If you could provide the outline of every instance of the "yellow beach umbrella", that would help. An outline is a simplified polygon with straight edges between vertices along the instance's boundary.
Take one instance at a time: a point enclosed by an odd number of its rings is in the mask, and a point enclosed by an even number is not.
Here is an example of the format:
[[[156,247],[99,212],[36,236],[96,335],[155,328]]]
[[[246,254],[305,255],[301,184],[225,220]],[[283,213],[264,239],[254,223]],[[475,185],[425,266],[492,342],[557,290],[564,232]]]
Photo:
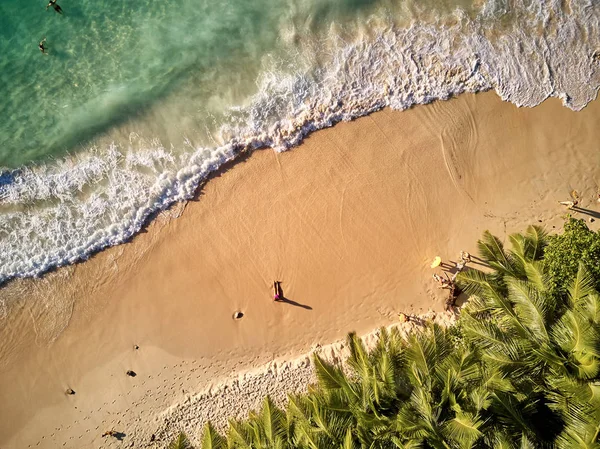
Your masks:
[[[436,256],[431,264],[431,268],[435,268],[437,267],[441,264],[442,260],[440,256]]]

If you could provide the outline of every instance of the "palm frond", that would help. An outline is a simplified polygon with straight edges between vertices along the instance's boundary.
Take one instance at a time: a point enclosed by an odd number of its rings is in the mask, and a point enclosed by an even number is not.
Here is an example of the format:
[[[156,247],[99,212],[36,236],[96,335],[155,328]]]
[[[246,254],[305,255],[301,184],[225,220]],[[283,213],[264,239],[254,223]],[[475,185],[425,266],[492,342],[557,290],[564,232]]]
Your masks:
[[[549,313],[550,313],[548,302],[545,295],[538,292],[530,283],[514,279],[507,279],[507,284],[509,292],[509,300],[515,304],[514,308],[519,320],[530,333],[532,338],[541,338],[548,341],[548,325],[552,323],[547,323]]]
[[[521,437],[520,445],[520,449],[537,449],[537,447],[535,443],[524,433],[523,433]]]
[[[213,426],[210,421],[205,424],[202,438],[201,443],[201,449],[224,449],[227,447],[227,443],[224,437],[220,434],[216,430]]]
[[[446,437],[453,441],[456,445],[458,447],[465,449],[471,448],[479,438],[484,434],[479,430],[483,423],[478,416],[464,412],[458,412],[454,417],[445,424],[443,431]]]
[[[252,443],[254,439],[253,430],[247,423],[233,420],[230,420],[227,435],[228,447],[231,449],[252,449]]]
[[[581,311],[583,315],[587,317],[595,326],[600,325],[600,295],[595,292],[590,294],[583,300],[578,303],[577,309]]]
[[[357,447],[354,442],[351,429],[349,428],[348,428],[345,435],[342,447],[342,449],[357,449]]]
[[[361,338],[357,336],[354,331],[347,336],[347,344],[350,350],[350,356],[347,361],[347,362],[353,369],[356,375],[365,380],[370,377],[370,363],[367,351]]]
[[[548,245],[548,234],[542,227],[535,225],[529,225],[526,231],[527,247],[527,255],[529,260],[533,261],[538,260],[543,256],[545,247]]]
[[[402,440],[395,436],[391,438],[391,441],[396,448],[401,449],[419,449],[423,448],[423,443],[421,440],[413,439]]]
[[[502,242],[488,231],[485,231],[481,240],[478,241],[477,246],[480,254],[485,261],[493,268],[502,273],[510,275],[519,275],[515,270],[514,264],[510,261],[509,257],[505,252]]]
[[[546,272],[543,265],[543,261],[534,261],[532,262],[526,262],[524,265],[524,269],[527,280],[540,292],[546,292],[550,291],[550,285],[549,276]]]
[[[347,378],[341,368],[335,366],[325,361],[315,353],[313,360],[319,384],[322,388],[326,390],[343,389],[349,398],[354,396],[354,400],[359,400],[360,396],[356,390],[351,386]]]
[[[500,419],[506,424],[518,429],[519,433],[528,433],[531,431],[529,423],[523,414],[522,405],[511,395],[499,392],[495,392],[491,395],[493,399],[492,406]]]
[[[285,422],[286,418],[282,410],[275,406],[270,397],[266,396],[263,402],[263,406],[260,412],[258,422],[260,426],[261,433],[264,434],[267,443],[271,445],[278,440],[284,440],[285,438],[287,423]]]
[[[470,295],[475,295],[484,298],[496,288],[492,276],[477,270],[471,269],[460,272],[456,281],[460,288]]]
[[[192,446],[187,436],[184,432],[181,432],[176,438],[176,439],[171,442],[168,447],[168,449],[192,449]]]
[[[582,262],[579,262],[579,266],[574,280],[568,288],[568,295],[572,305],[576,307],[586,298],[595,292],[594,287],[594,279],[592,275]]]

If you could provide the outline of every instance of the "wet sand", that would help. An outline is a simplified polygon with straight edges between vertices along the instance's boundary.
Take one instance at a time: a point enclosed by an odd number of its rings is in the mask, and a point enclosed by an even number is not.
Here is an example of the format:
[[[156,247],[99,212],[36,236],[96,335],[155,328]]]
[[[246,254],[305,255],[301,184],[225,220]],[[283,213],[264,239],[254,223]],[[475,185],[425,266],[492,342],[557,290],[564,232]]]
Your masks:
[[[397,321],[397,312],[418,313],[443,310],[444,294],[433,282],[429,265],[436,254],[451,262],[462,249],[475,253],[476,240],[486,228],[502,238],[535,222],[552,231],[560,229],[566,210],[558,204],[576,188],[582,195],[580,218],[599,217],[600,204],[595,201],[600,180],[600,102],[596,101],[577,114],[553,99],[533,109],[521,109],[500,101],[494,93],[462,96],[401,112],[387,110],[313,134],[299,147],[281,154],[263,149],[223,169],[200,190],[196,199],[162,214],[129,243],[102,252],[83,263],[53,271],[40,279],[14,281],[0,290],[0,300],[5,316],[0,334],[0,447],[5,449],[35,447],[146,447],[150,435],[161,426],[169,410],[237,373],[267,365],[275,359],[292,360],[316,346],[334,342],[353,330],[362,333]],[[272,281],[281,280],[286,302],[272,302]],[[109,429],[124,433],[123,442],[100,435]],[[245,313],[241,320],[232,319],[236,310]],[[283,381],[276,387],[282,390],[293,386]],[[64,394],[71,387],[76,395]]]

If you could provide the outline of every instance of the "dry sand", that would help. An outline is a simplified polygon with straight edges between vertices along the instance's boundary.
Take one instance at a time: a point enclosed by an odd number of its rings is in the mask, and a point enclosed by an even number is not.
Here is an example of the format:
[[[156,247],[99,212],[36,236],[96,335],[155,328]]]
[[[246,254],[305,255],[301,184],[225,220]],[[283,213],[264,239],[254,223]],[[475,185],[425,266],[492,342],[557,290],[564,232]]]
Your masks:
[[[4,449],[35,447],[146,447],[150,434],[161,429],[170,412],[239,373],[267,365],[275,359],[293,360],[318,344],[329,344],[353,330],[361,334],[396,321],[397,312],[418,313],[443,308],[443,294],[434,286],[429,265],[435,254],[452,261],[462,249],[474,252],[476,240],[486,228],[503,238],[534,222],[559,231],[565,211],[557,202],[568,198],[570,190],[578,189],[582,196],[580,217],[599,216],[596,194],[600,180],[600,101],[594,102],[582,112],[572,112],[553,99],[534,109],[518,109],[490,94],[468,95],[402,112],[385,111],[311,135],[300,147],[282,154],[262,150],[222,170],[201,189],[197,200],[163,214],[129,243],[104,251],[85,263],[57,270],[41,279],[15,281],[0,290],[5,317],[0,334],[0,447]],[[272,281],[280,279],[288,303],[272,302]],[[124,433],[123,441],[100,437],[103,432],[113,429]],[[294,382],[280,382],[275,389],[294,388]],[[244,312],[242,320],[231,319],[237,310]],[[125,375],[127,369],[137,372],[136,378]],[[71,387],[76,395],[64,394]]]

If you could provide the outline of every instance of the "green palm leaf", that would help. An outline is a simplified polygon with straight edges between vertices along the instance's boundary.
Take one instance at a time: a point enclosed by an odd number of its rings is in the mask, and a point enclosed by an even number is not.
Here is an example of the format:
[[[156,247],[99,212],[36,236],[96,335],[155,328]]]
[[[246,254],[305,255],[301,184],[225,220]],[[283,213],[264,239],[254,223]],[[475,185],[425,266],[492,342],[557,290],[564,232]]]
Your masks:
[[[492,267],[501,273],[517,276],[519,275],[515,270],[514,264],[510,261],[509,256],[505,253],[503,245],[498,238],[492,235],[489,231],[485,231],[481,240],[479,240],[477,244],[479,252],[483,259]]]
[[[230,420],[227,435],[228,444],[229,448],[252,449],[254,438],[255,440],[254,429],[248,423]]]
[[[185,433],[181,432],[176,438],[176,439],[171,442],[168,447],[168,449],[192,449],[192,446],[188,438]]]
[[[360,400],[360,396],[356,390],[356,389],[351,386],[342,370],[332,364],[329,364],[316,354],[315,354],[313,358],[315,368],[320,387],[326,390],[342,389],[348,396],[354,400]]]
[[[259,415],[257,422],[260,426],[261,434],[264,435],[267,445],[273,446],[276,442],[280,443],[285,440],[287,424],[285,415],[282,410],[276,407],[268,395],[263,402],[263,406]]]
[[[530,425],[523,413],[523,405],[521,404],[511,395],[499,392],[494,392],[492,395],[492,407],[501,421],[515,429],[520,433],[526,434],[531,432]]]
[[[225,438],[219,434],[209,421],[205,424],[201,444],[201,449],[224,449],[228,446]]]
[[[471,448],[479,438],[484,434],[479,430],[483,423],[478,416],[464,412],[457,412],[455,417],[446,423],[443,430],[445,436],[454,442],[457,447],[465,449]]]
[[[527,252],[528,260],[532,261],[539,260],[543,256],[545,247],[548,245],[548,233],[544,229],[539,226],[535,225],[529,225],[526,231],[527,247]]]
[[[600,295],[594,292],[588,295],[585,299],[580,301],[577,308],[596,326],[600,325]]]
[[[519,320],[530,333],[531,338],[540,338],[547,342],[549,338],[547,325],[552,323],[547,323],[549,312],[547,297],[537,291],[531,283],[513,279],[507,279],[507,284],[509,292],[509,298],[515,305],[514,309]]]
[[[524,269],[527,280],[540,292],[549,292],[551,287],[550,284],[549,275],[545,271],[542,261],[535,261],[531,262],[524,262]],[[549,298],[550,301],[553,298]]]
[[[590,272],[581,261],[580,263],[575,278],[568,289],[568,295],[572,305],[578,307],[584,299],[585,300],[590,295],[596,293],[594,289],[594,280]]]
[[[351,429],[349,428],[348,428],[345,435],[342,447],[342,449],[357,449],[357,447],[354,442]]]

